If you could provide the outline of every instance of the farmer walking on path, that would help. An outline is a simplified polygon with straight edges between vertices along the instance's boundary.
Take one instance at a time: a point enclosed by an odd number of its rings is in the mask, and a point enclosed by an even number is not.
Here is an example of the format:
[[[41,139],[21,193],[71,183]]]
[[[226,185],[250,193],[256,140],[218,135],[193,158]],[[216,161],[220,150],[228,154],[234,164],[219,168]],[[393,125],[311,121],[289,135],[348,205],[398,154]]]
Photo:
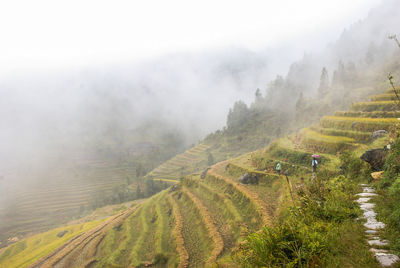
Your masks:
[[[317,159],[314,157],[313,158],[312,162],[313,172],[316,173],[316,171],[318,163]]]
[[[280,175],[281,169],[281,165],[279,161],[277,162],[279,163],[277,163],[275,168],[278,174]]]

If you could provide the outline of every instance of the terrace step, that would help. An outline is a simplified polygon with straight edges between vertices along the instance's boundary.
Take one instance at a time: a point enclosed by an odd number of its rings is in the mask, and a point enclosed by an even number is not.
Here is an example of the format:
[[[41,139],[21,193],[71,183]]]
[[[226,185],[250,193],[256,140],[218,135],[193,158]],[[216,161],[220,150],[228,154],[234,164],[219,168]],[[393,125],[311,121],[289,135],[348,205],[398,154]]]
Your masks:
[[[270,214],[267,209],[266,204],[262,200],[257,193],[253,192],[243,185],[235,181],[224,174],[222,171],[226,169],[227,161],[221,162],[211,167],[207,174],[212,176],[217,179],[222,181],[227,184],[232,185],[237,191],[241,193],[254,204],[262,220],[263,224],[271,224]]]
[[[213,241],[214,247],[211,254],[206,262],[206,266],[212,266],[216,261],[218,257],[222,252],[224,248],[224,243],[221,235],[207,207],[203,204],[201,200],[189,190],[184,186],[183,191],[196,206],[207,229],[209,235]]]
[[[363,102],[353,103],[351,107],[350,106],[350,111],[362,111],[366,112],[379,111],[393,111],[397,109],[397,102],[393,101],[371,101],[369,102]]]
[[[383,93],[390,94],[394,94],[394,92],[393,88],[389,88]],[[400,90],[400,87],[395,87],[396,91]]]
[[[398,100],[395,94],[392,92],[393,93],[389,93],[376,95],[371,96],[370,99],[372,101],[396,101]]]
[[[371,132],[379,130],[390,130],[391,125],[398,122],[397,118],[368,118],[350,117],[328,116],[324,116],[320,121],[320,125],[324,128],[333,128],[343,130],[348,130],[366,132]]]
[[[374,111],[370,112],[356,111],[338,111],[333,115],[340,117],[353,117],[372,118],[396,118],[400,117],[400,112],[396,111]]]
[[[332,136],[338,136],[351,138],[355,140],[357,142],[366,143],[370,141],[371,141],[371,136],[372,132],[365,132],[346,130],[340,130],[333,128],[310,127],[310,129],[321,134],[321,135]]]
[[[330,153],[334,153],[348,149],[355,148],[356,144],[354,139],[352,138],[341,136],[335,136],[323,135],[319,133],[308,128],[301,130],[300,135],[302,138],[302,146],[308,149],[312,149],[315,152]]]
[[[205,264],[213,249],[213,241],[205,224],[198,207],[195,203],[191,201],[189,197],[180,190],[173,193],[172,196],[178,205],[178,209],[182,217],[182,227],[181,231],[184,246],[188,254],[187,267],[205,267]],[[178,240],[177,242],[178,246],[180,244]]]
[[[179,257],[179,261],[178,268],[184,268],[188,267],[189,263],[189,254],[186,248],[182,231],[183,231],[183,218],[178,205],[174,198],[171,196],[169,196],[169,200],[172,205],[175,220],[175,224],[174,231],[173,231],[176,241],[176,247]]]

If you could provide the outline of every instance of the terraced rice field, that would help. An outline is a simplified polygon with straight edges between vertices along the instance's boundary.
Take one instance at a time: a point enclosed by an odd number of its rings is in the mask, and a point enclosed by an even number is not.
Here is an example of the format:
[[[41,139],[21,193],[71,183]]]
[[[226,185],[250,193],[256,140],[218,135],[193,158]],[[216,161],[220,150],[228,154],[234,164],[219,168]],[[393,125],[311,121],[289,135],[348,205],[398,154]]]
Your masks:
[[[339,174],[337,153],[348,148],[352,149],[366,146],[372,131],[389,128],[396,120],[397,111],[362,111],[337,112],[336,116],[324,117],[319,125],[304,129],[296,134],[277,140],[267,147],[211,166],[206,173],[201,175],[197,173],[207,157],[207,145],[199,145],[168,161],[149,174],[155,178],[174,181],[180,178],[180,183],[168,190],[163,191],[122,216],[120,221],[111,221],[107,228],[93,229],[77,240],[77,246],[63,255],[55,263],[53,257],[63,251],[63,247],[42,260],[42,265],[64,264],[88,267],[128,267],[132,266],[179,267],[232,266],[231,253],[248,234],[259,230],[263,226],[272,224],[281,207],[290,204],[294,188],[302,177],[311,177],[311,154],[316,153],[321,154],[319,171]],[[259,178],[258,184],[242,184],[237,180],[246,173]],[[277,161],[281,162],[283,171],[287,171],[287,175],[278,175],[274,169]],[[72,239],[64,247],[74,244]],[[0,267],[2,258],[7,259],[0,254]],[[375,98],[388,98],[384,96]]]
[[[337,153],[347,149],[354,149],[362,143],[371,142],[371,136],[374,131],[380,130],[384,130],[388,131],[392,125],[399,122],[398,118],[400,114],[399,106],[397,104],[397,99],[393,91],[389,90],[386,93],[372,96],[368,102],[361,102],[355,103],[351,106],[350,111],[336,112],[334,116],[325,116],[320,121],[320,126],[315,126],[307,129],[303,129],[299,134],[301,137],[301,143],[304,148],[311,152],[320,152]]]
[[[197,267],[210,266],[217,262],[222,263],[231,262],[230,255],[234,247],[250,232],[256,231],[264,224],[270,224],[279,199],[282,194],[279,177],[270,182],[264,182],[256,187],[238,184],[236,176],[226,173],[226,162],[212,166],[204,180],[197,175],[186,176],[179,188],[171,192],[163,191],[139,206],[127,211],[119,216],[119,220],[110,220],[106,228],[99,227],[88,232],[81,238],[70,242],[71,248],[65,246],[56,251],[58,253],[45,257],[32,266],[42,265],[42,267],[72,267],[76,266],[95,267],[122,267],[146,265],[152,265],[188,267]]]
[[[43,231],[56,226],[70,220],[72,216],[76,215],[83,209],[87,208],[95,193],[110,193],[114,187],[126,184],[128,176],[135,176],[135,168],[128,165],[121,165],[107,161],[100,161],[98,160],[85,163],[81,163],[65,168],[55,168],[46,172],[27,174],[23,176],[30,176],[32,181],[37,183],[30,185],[17,185],[8,187],[7,192],[10,198],[1,200],[0,205],[0,239],[16,236],[20,237],[30,233],[35,233],[39,231]],[[6,179],[13,180],[18,180],[17,174],[9,174]]]
[[[148,176],[152,177],[157,180],[157,179],[171,182],[172,181],[178,181],[181,177],[192,173],[201,172],[207,165],[207,158],[208,156],[207,151],[210,147],[204,144],[200,144],[172,158],[150,172]]]

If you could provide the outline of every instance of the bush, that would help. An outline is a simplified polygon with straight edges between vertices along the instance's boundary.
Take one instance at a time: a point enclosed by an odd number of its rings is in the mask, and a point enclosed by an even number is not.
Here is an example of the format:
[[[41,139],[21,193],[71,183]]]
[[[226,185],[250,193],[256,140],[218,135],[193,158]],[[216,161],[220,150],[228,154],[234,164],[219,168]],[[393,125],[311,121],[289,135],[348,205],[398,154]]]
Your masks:
[[[319,257],[324,251],[326,242],[322,234],[321,230],[317,230],[322,226],[309,226],[298,224],[300,223],[295,221],[271,228],[265,226],[261,233],[255,233],[248,236],[246,243],[242,245],[242,255],[238,255],[240,263],[245,266],[256,267],[306,267],[320,262]]]
[[[346,177],[353,180],[362,179],[364,179],[370,177],[370,173],[372,172],[371,168],[368,163],[362,160],[358,157],[356,157],[354,153],[349,151],[345,151],[341,153],[340,157],[340,161],[341,169]]]
[[[389,153],[386,158],[384,166],[384,173],[383,178],[380,182],[379,185],[381,188],[385,188],[390,186],[396,179],[399,175],[400,171],[400,138],[397,138],[393,144],[392,143],[391,149]]]

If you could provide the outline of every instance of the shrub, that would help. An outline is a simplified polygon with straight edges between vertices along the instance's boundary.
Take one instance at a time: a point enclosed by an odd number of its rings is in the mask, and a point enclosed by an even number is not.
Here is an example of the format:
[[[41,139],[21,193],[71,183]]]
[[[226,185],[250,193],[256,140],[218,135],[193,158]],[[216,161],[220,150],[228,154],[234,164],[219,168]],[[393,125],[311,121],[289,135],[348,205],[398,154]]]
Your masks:
[[[242,243],[241,251],[236,257],[237,261],[244,266],[255,267],[306,267],[320,263],[320,257],[326,249],[326,237],[323,235],[326,231],[325,227],[320,225],[309,226],[305,225],[298,221],[291,221],[275,227],[264,227],[261,233],[256,233],[249,235],[244,245]]]
[[[347,178],[355,180],[356,179],[364,179],[370,177],[370,173],[372,172],[371,168],[368,163],[362,160],[358,157],[352,152],[348,151],[345,151],[341,153],[340,158],[340,167],[342,171]]]
[[[341,175],[337,178],[325,181],[317,178],[314,182],[304,183],[297,191],[297,198],[293,206],[286,209],[276,224],[270,227],[264,227],[262,231],[248,236],[245,242],[241,244],[234,254],[234,259],[241,265],[246,267],[325,267],[331,259],[337,259],[337,254],[344,254],[348,249],[339,241],[344,229],[348,235],[349,230],[348,223],[353,223],[355,218],[359,215],[359,209],[356,203],[352,200],[357,184]],[[358,247],[365,245],[361,238]]]

